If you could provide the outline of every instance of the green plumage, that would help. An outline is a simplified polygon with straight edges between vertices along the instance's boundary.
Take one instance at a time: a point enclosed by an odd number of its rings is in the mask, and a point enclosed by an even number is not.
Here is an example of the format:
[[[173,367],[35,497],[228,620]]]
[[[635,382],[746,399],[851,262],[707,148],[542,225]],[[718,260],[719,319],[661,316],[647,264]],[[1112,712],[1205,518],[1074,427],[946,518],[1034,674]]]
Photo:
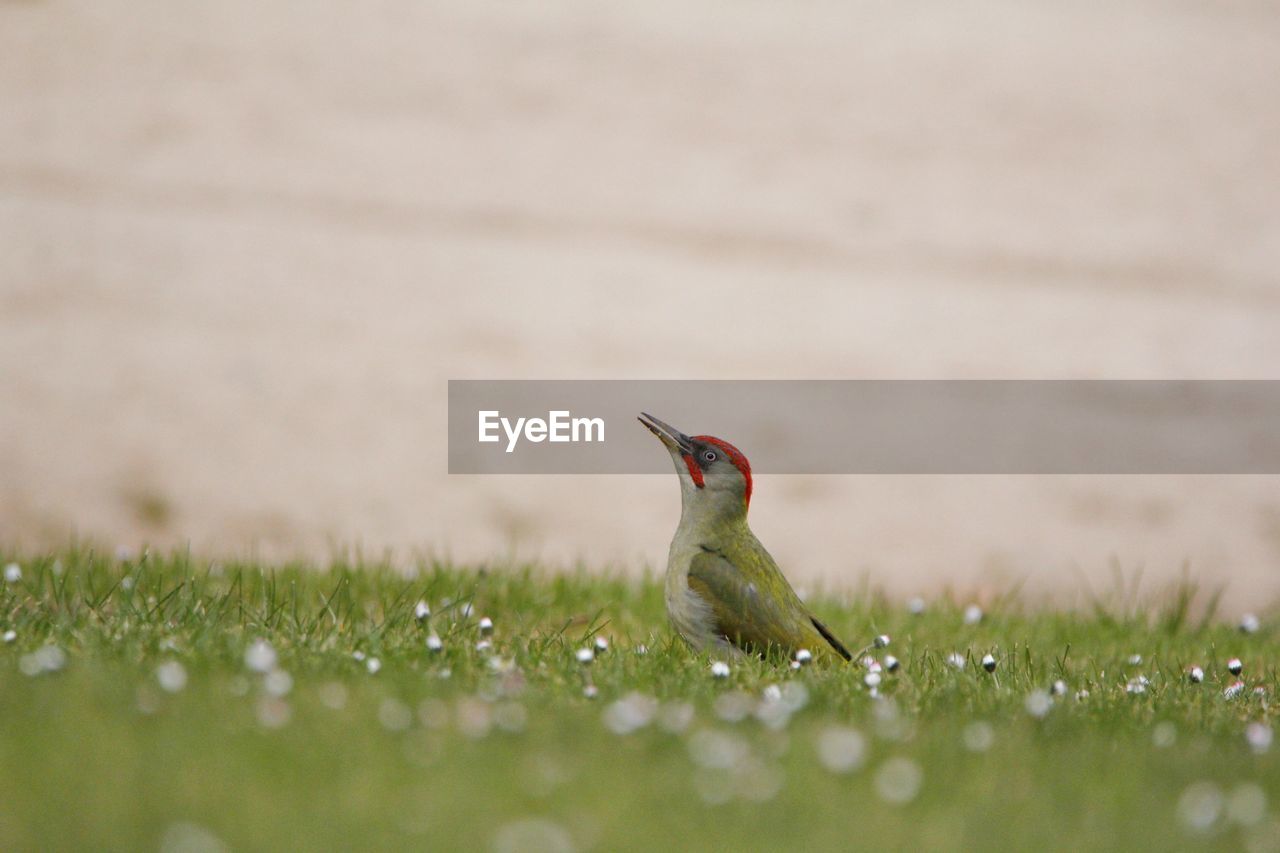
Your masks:
[[[766,653],[771,649],[791,654],[800,649],[807,649],[816,656],[836,655],[849,660],[850,654],[808,610],[782,574],[772,557],[746,526],[744,517],[739,531],[729,531],[714,544],[699,543],[701,551],[691,559],[688,572],[688,587],[710,605],[716,632],[741,649],[754,653]]]

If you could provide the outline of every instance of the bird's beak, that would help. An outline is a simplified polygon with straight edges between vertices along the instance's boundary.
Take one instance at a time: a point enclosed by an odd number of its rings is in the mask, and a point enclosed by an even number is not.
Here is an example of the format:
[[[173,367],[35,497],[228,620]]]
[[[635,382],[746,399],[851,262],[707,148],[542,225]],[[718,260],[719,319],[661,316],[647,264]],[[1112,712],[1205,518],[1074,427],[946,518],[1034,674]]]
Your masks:
[[[693,453],[693,443],[690,437],[658,419],[646,413],[642,413],[637,419],[660,439],[669,450],[684,453]]]

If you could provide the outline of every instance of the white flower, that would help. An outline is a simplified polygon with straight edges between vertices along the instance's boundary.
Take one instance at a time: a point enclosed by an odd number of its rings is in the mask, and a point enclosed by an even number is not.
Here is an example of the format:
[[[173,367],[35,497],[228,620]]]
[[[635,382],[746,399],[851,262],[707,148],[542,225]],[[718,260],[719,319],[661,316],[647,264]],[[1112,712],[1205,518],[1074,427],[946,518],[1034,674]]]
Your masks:
[[[609,648],[609,644],[606,638],[597,636],[594,641],[594,648],[597,655],[602,655],[607,652]]]
[[[1131,665],[1140,665],[1143,659],[1141,655],[1136,653],[1130,655],[1127,662]]]
[[[701,767],[716,770],[727,770],[739,765],[750,757],[750,745],[744,738],[729,732],[712,729],[703,729],[693,733],[687,741],[686,747],[692,760]]]
[[[695,708],[688,702],[671,702],[662,706],[658,715],[658,724],[665,731],[671,734],[681,734],[689,727],[695,716]]]
[[[542,818],[525,818],[501,825],[495,833],[489,846],[493,853],[525,853],[525,851],[546,851],[546,853],[573,853],[577,848],[572,835],[562,826],[550,820]]]
[[[1192,666],[1188,671],[1187,675],[1189,682],[1198,684],[1202,682],[1204,678],[1204,673],[1201,667],[1197,666]]]
[[[908,601],[907,606],[908,611],[914,615],[919,615],[924,613],[926,609],[926,603],[921,597],[914,597]]]
[[[228,848],[218,837],[202,826],[187,822],[176,822],[169,825],[162,836],[159,846],[160,853],[195,853],[200,850],[206,853],[220,853]]]
[[[648,647],[644,644],[638,644],[634,649],[634,654],[642,656],[648,654]]]
[[[257,639],[246,650],[244,657],[246,667],[252,671],[262,673],[266,673],[275,667],[277,660],[277,654],[271,644],[262,639]]]
[[[504,674],[513,672],[517,669],[513,658],[491,657],[488,662],[488,666],[491,671]]]
[[[180,692],[187,685],[187,674],[182,664],[176,661],[168,661],[158,666],[155,674],[160,687],[167,692],[172,693]]]
[[[821,731],[817,738],[817,751],[819,760],[826,769],[833,773],[848,773],[861,767],[865,759],[867,748],[865,737],[858,730],[844,726],[829,726]]]
[[[578,662],[583,665],[588,665],[594,660],[595,654],[593,650],[589,648],[581,648],[576,651],[575,656]]]
[[[474,645],[477,652],[485,652],[492,649],[492,643],[487,639],[481,639]]]
[[[730,668],[728,664],[722,661],[716,661],[711,664],[710,669],[711,675],[716,678],[727,678],[730,674]]]
[[[1202,781],[1193,783],[1187,787],[1179,799],[1178,806],[1179,817],[1188,828],[1198,832],[1208,832],[1220,818],[1223,807],[1223,798],[1221,792],[1212,782]]]
[[[441,639],[437,634],[433,632],[426,639],[426,648],[432,652],[440,652],[443,648],[443,643]]]
[[[996,669],[997,663],[996,659],[992,654],[988,653],[983,656],[981,662],[982,666],[988,673],[992,672]]]
[[[1245,684],[1241,681],[1236,681],[1223,690],[1223,695],[1225,699],[1234,699],[1244,690]]]
[[[66,663],[66,654],[60,647],[53,645],[46,645],[36,650],[19,658],[19,669],[24,675],[33,676],[48,672],[55,672],[62,669]]]
[[[1246,728],[1245,733],[1246,739],[1252,751],[1259,755],[1269,751],[1273,738],[1273,732],[1270,726],[1261,722],[1252,722]]]
[[[1238,658],[1233,657],[1228,661],[1227,666],[1229,672],[1233,675],[1239,676],[1242,671],[1243,667],[1242,661]]]
[[[375,674],[380,671],[382,665],[378,657],[371,657],[366,662],[366,669],[371,674]]]
[[[294,682],[288,672],[274,668],[271,672],[267,673],[263,681],[263,689],[268,695],[279,698],[288,694],[292,688]]]
[[[965,656],[957,652],[952,652],[947,658],[947,663],[958,669],[964,669],[966,664],[966,660]]]
[[[727,722],[740,722],[753,710],[754,702],[748,694],[742,691],[734,690],[721,695],[713,702],[713,707],[718,717]]]
[[[1240,619],[1239,627],[1242,632],[1251,634],[1257,632],[1260,626],[1260,622],[1257,616],[1252,613],[1246,613]]]
[[[882,799],[893,804],[901,804],[909,802],[917,795],[923,780],[923,773],[916,763],[906,758],[898,757],[887,760],[877,772],[875,778],[876,789]]]
[[[416,604],[414,610],[414,615],[417,620],[420,621],[427,619],[432,614],[428,603],[424,600],[419,600]]]
[[[891,655],[886,655],[883,663],[884,669],[891,673],[897,672],[900,667],[900,663],[898,659]]]
[[[808,649],[802,648],[796,651],[794,655],[794,662],[802,666],[806,665],[812,661],[812,654]]]
[[[1076,692],[1075,697],[1076,701],[1082,701],[1088,698],[1090,694],[1089,690],[1082,688]]]
[[[653,719],[658,709],[658,703],[656,699],[637,692],[633,692],[612,703],[605,710],[603,716],[604,723],[609,730],[618,735],[627,735],[648,725]]]
[[[883,677],[877,672],[868,672],[864,678],[864,682],[868,687],[873,688],[878,687]]]
[[[528,713],[523,704],[517,701],[506,701],[495,706],[493,713],[493,722],[500,729],[506,732],[514,734],[523,731],[527,724]]]
[[[583,694],[586,699],[595,699],[598,695],[598,688],[593,684],[586,684],[583,689]]]
[[[967,725],[964,730],[962,736],[965,748],[972,752],[985,752],[994,744],[995,738],[994,730],[989,723],[982,721],[976,721]]]
[[[965,625],[973,625],[979,623],[983,617],[983,612],[980,606],[976,604],[969,604],[964,611],[963,618]]]
[[[783,702],[781,691],[772,686],[776,693],[771,693],[770,688],[766,688],[765,694],[754,710],[754,714],[757,720],[768,729],[775,731],[783,730],[788,724],[793,711]]]
[[[1064,680],[1058,679],[1053,682],[1050,689],[1051,695],[1056,696],[1064,696],[1068,690],[1068,686]],[[1088,691],[1084,691],[1086,696]]]
[[[17,637],[16,631],[9,629],[4,632],[3,637],[3,642],[7,643],[11,643],[15,641]]]
[[[489,734],[492,727],[492,704],[479,698],[468,696],[459,697],[456,703],[455,720],[458,731],[469,739],[480,739],[485,737]]]
[[[22,580],[22,570],[19,564],[15,562],[11,562],[4,567],[4,578],[7,583],[13,584]]]
[[[491,635],[494,630],[494,625],[490,617],[485,616],[480,619],[478,623],[478,627],[481,634],[485,636]]]
[[[793,712],[799,711],[807,704],[809,696],[808,690],[803,683],[792,681],[781,686],[782,702]]]
[[[883,648],[888,646],[891,641],[890,637],[886,634],[881,634],[874,638],[874,646],[877,648]]]
[[[1149,681],[1143,676],[1139,676],[1129,680],[1126,685],[1126,691],[1131,694],[1140,695],[1146,692]]]
[[[1227,804],[1227,816],[1236,823],[1243,826],[1252,826],[1257,824],[1267,816],[1267,798],[1263,789],[1255,783],[1247,782],[1238,785],[1229,797]]]
[[[1037,719],[1042,719],[1047,715],[1053,704],[1053,700],[1047,692],[1042,690],[1036,690],[1029,694],[1024,701],[1024,706],[1028,714]]]

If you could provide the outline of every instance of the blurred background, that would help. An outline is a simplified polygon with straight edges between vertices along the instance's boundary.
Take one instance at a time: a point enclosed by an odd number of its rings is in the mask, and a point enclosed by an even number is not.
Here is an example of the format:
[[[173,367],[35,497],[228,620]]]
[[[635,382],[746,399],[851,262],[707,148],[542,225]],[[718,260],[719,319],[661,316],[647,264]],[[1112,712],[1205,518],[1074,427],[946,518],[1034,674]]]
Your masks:
[[[680,510],[673,477],[451,477],[446,474],[446,379],[465,378],[1276,378],[1280,359],[1280,9],[1263,0],[1121,0],[1110,4],[810,2],[485,3],[36,0],[0,4],[0,541],[31,548],[64,544],[75,534],[112,547],[189,545],[200,554],[324,557],[353,549],[406,561],[422,553],[478,562],[515,557],[628,571],[660,570]],[[766,477],[757,484],[752,525],[797,584],[853,589],[865,581],[898,596],[954,589],[981,598],[1021,583],[1028,594],[1072,600],[1113,589],[1115,571],[1155,588],[1183,575],[1227,586],[1227,608],[1256,608],[1280,595],[1280,483],[1269,477]]]

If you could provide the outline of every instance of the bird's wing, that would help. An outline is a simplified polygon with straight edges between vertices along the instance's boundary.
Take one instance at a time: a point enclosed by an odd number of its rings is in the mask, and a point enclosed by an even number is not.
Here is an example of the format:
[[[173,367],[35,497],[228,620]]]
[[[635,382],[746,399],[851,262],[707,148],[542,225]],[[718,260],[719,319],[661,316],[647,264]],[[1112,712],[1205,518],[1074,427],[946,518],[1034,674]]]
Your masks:
[[[820,627],[793,597],[778,590],[761,590],[719,552],[705,550],[693,556],[688,573],[688,586],[709,605],[715,624],[715,630],[733,644],[753,652],[763,653],[773,646],[789,653],[801,648],[807,648],[816,653],[826,646],[829,632]],[[846,658],[849,654],[835,641],[832,646]]]

